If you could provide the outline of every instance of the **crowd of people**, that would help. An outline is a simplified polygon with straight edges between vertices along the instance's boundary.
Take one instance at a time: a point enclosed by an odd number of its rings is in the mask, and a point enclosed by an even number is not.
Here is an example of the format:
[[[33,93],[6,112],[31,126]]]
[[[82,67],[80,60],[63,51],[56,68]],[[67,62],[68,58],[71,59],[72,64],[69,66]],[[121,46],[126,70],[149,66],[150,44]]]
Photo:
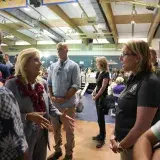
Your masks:
[[[0,69],[2,78],[0,90],[0,156],[2,160],[46,160],[47,156],[47,145],[50,149],[48,133],[53,127],[55,145],[55,151],[49,159],[54,160],[59,159],[62,155],[62,141],[61,128],[63,123],[66,134],[66,139],[64,160],[73,160],[73,150],[75,146],[75,136],[74,132],[75,118],[75,95],[80,86],[80,70],[79,65],[68,58],[68,46],[64,43],[58,43],[57,50],[59,60],[51,65],[48,75],[43,73],[41,69],[42,64],[40,58],[40,51],[34,48],[29,48],[22,51],[16,57],[15,65],[12,65],[7,54],[2,54],[1,59],[6,62],[0,64]],[[92,98],[95,102],[97,111],[97,120],[99,128],[98,134],[91,138],[97,142],[96,148],[101,148],[105,143],[106,135],[107,131],[105,127],[105,114],[104,109],[108,107],[104,102],[107,96],[111,95],[116,97],[116,105],[115,127],[110,139],[110,149],[115,153],[120,153],[121,160],[137,160],[141,159],[146,160],[152,159],[155,160],[159,157],[160,125],[160,98],[159,89],[160,91],[159,66],[155,50],[149,48],[148,44],[143,41],[139,40],[137,41],[130,41],[124,44],[120,58],[122,65],[122,71],[114,70],[112,76],[110,76],[107,59],[104,57],[96,57],[96,66],[98,71],[96,75],[96,87],[92,94]],[[6,67],[7,71],[3,72]],[[10,73],[7,75],[3,73]]]

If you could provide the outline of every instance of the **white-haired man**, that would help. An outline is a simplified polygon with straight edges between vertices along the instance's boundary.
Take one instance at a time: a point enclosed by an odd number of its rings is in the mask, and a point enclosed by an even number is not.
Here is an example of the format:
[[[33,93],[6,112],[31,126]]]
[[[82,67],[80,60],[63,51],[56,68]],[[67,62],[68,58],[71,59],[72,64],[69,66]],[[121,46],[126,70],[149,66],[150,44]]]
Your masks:
[[[64,112],[64,110],[68,109],[67,113],[71,118],[75,118],[75,94],[78,89],[79,89],[80,85],[80,69],[78,65],[74,62],[68,58],[68,47],[67,45],[63,43],[59,43],[58,45],[57,43],[57,49],[58,53],[59,61],[51,65],[48,78],[48,82],[50,97],[53,103],[59,110],[59,111]],[[62,152],[61,148],[62,142],[61,129],[61,125],[52,119],[53,123],[54,123],[53,127],[54,131],[55,147],[55,153],[54,153],[52,158],[50,159],[54,160],[57,159],[62,156]],[[64,160],[72,160],[73,149],[75,145],[74,136],[74,131],[71,132],[66,130],[66,138],[67,142],[65,146],[66,152],[66,154]]]

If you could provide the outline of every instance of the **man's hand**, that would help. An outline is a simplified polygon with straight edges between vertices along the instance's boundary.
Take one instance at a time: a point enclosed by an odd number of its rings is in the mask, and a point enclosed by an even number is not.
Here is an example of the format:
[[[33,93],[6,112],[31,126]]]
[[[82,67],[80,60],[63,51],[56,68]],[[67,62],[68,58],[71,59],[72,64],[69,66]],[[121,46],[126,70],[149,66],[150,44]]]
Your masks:
[[[56,102],[57,101],[56,97],[52,96],[51,97],[52,102]]]
[[[93,95],[92,100],[96,101],[97,98],[94,96]]]
[[[74,130],[74,126],[75,120],[68,116],[67,113],[67,108],[60,117],[60,119],[64,126],[64,129],[67,131],[73,132]]]
[[[66,102],[68,100],[64,98],[57,98],[57,103],[62,104]]]
[[[51,127],[49,120],[48,120],[42,116],[45,115],[45,112],[30,112],[32,113],[27,113],[26,118],[26,120],[31,121],[37,124],[38,125],[43,129],[43,128],[50,129]]]
[[[53,102],[61,104],[65,103],[67,100],[68,99],[62,98],[57,98],[53,96],[52,97],[51,99],[52,101]]]

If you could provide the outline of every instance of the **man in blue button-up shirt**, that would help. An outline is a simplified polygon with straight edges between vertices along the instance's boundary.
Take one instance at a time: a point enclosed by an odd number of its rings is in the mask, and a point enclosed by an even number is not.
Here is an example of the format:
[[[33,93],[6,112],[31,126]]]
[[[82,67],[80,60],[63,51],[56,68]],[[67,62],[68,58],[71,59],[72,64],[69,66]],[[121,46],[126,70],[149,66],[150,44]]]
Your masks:
[[[78,64],[69,59],[67,54],[68,52],[68,47],[67,45],[63,43],[59,43],[57,46],[58,55],[59,57],[59,61],[51,65],[48,78],[48,82],[50,97],[54,105],[62,112],[67,108],[68,110],[67,114],[74,119],[75,115],[75,94],[78,89],[79,89],[80,85],[80,70]],[[57,125],[53,118],[52,120],[54,124],[54,126],[53,124],[55,143],[55,152],[53,155],[52,159],[57,159],[61,156],[62,156],[61,146],[62,144],[61,127],[59,123]],[[72,158],[73,149],[75,144],[74,139],[74,132],[66,131],[66,138],[67,142],[65,146],[66,152],[65,160],[71,160]]]

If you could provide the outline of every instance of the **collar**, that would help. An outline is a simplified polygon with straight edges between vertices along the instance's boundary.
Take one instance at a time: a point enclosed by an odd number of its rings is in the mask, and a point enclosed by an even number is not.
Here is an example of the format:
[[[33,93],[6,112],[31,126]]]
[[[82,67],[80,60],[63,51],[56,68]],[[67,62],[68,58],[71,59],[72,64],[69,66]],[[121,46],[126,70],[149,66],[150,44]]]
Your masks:
[[[63,62],[63,61],[61,61],[59,60],[59,64],[63,66],[66,65],[66,63],[70,60],[69,58],[66,59],[66,61]],[[63,64],[63,65],[62,65]]]
[[[130,82],[131,81],[138,80],[143,79],[141,78],[145,76],[143,75],[145,75],[150,72],[146,72],[142,71],[140,72],[139,72],[135,75],[132,74],[134,73],[131,74],[128,80]]]

